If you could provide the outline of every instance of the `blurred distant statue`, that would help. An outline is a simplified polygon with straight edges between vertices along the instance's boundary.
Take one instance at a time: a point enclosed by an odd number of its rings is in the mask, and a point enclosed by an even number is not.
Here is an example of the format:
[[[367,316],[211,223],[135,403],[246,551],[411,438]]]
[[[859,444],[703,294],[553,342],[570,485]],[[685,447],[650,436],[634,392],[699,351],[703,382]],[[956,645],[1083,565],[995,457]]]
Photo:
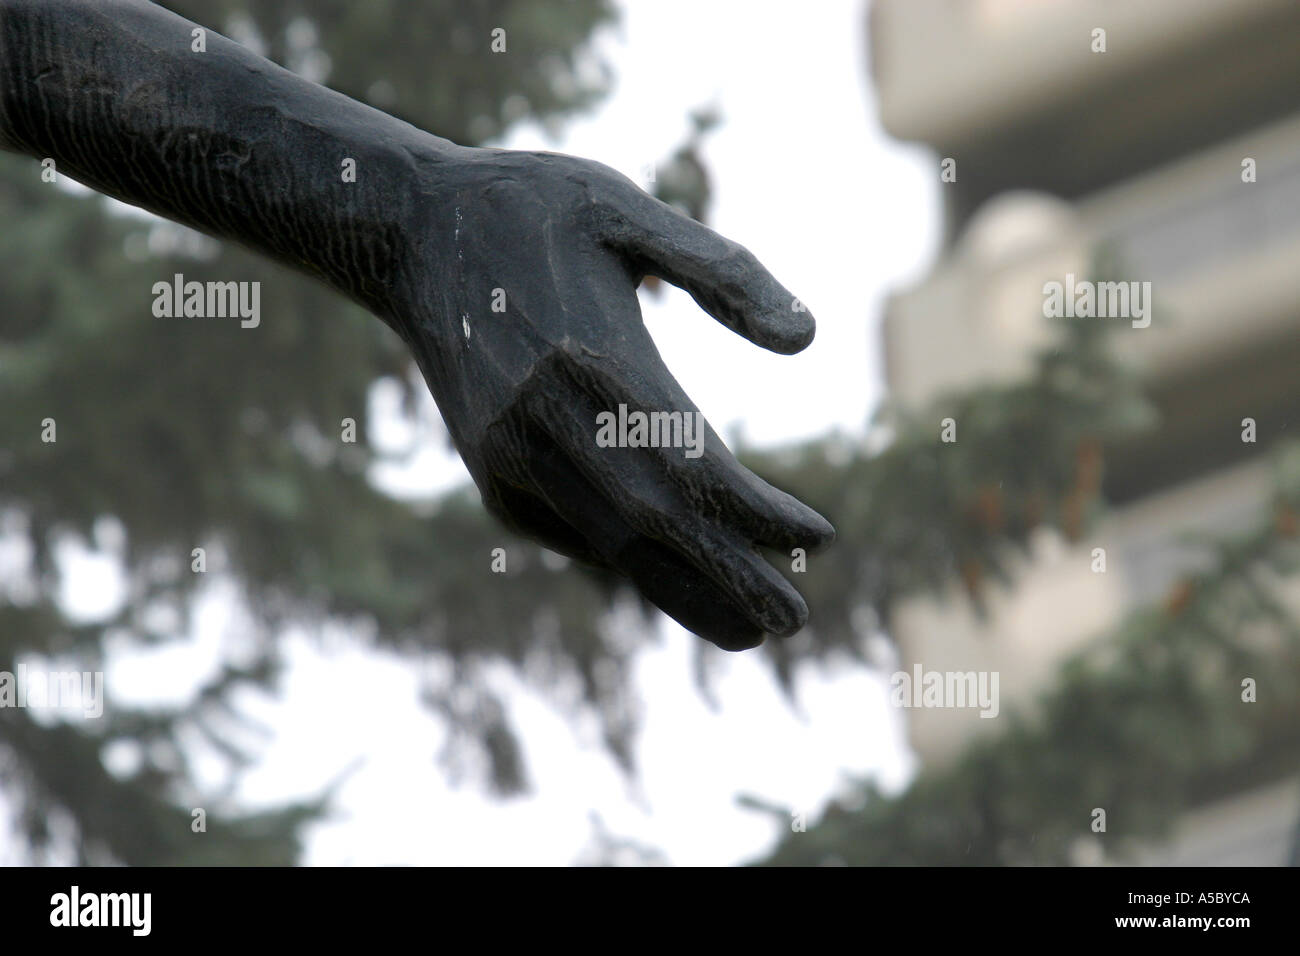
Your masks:
[[[26,153],[102,192],[219,237],[234,239],[321,279],[381,317],[409,345],[488,509],[509,526],[574,559],[618,570],[679,623],[727,649],[741,649],[800,629],[809,613],[800,595],[755,549],[820,548],[835,534],[823,517],[742,467],[707,424],[697,454],[683,454],[683,423],[703,420],[663,363],[640,318],[636,289],[643,276],[657,275],[688,291],[711,316],[758,345],[787,355],[804,349],[814,336],[813,317],[747,252],[598,163],[556,154],[460,147],[300,77],[146,0],[0,0],[0,147]],[[618,442],[596,442],[597,420],[617,415]]]

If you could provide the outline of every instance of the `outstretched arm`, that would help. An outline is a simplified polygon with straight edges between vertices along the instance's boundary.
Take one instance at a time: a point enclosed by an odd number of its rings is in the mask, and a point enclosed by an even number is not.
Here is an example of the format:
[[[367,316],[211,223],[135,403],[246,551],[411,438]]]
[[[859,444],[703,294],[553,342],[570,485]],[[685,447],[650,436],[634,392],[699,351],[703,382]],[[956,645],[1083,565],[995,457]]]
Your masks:
[[[56,160],[58,170],[104,193],[219,237],[237,240],[280,261],[310,271],[373,309],[391,303],[387,294],[413,212],[412,186],[437,181],[437,168],[467,151],[388,115],[296,75],[213,32],[204,30],[205,53],[194,51],[196,25],[146,0],[0,0],[0,147]],[[352,158],[360,171],[355,182],[343,182],[341,163]]]
[[[806,623],[807,608],[795,589],[759,555],[756,546],[817,548],[834,536],[824,518],[742,468],[707,424],[699,448],[612,446],[597,439],[601,420],[621,410],[703,421],[662,362],[642,323],[635,288],[647,273],[684,287],[713,317],[761,346],[788,354],[811,342],[814,321],[747,251],[644,193],[623,176],[597,163],[555,154],[460,147],[295,75],[209,31],[203,52],[195,51],[194,24],[143,0],[0,0],[0,147],[55,160],[59,170],[98,190],[217,236],[233,239],[321,278],[386,320],[410,346],[488,508],[511,527],[577,559],[615,568],[632,579],[647,597],[684,625],[727,649],[754,646],[767,633],[788,635]],[[355,161],[355,181],[342,176],[344,159]]]

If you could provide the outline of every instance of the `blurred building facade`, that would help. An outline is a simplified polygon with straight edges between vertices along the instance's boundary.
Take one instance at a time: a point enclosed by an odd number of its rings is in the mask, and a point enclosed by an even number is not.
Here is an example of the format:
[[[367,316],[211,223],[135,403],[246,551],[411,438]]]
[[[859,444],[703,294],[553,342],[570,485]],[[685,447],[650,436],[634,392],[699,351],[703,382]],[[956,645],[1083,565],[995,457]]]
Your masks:
[[[1160,434],[1108,451],[1105,494],[1112,507],[1085,540],[1072,544],[1044,534],[1013,590],[991,595],[989,615],[978,619],[956,590],[949,601],[912,600],[899,609],[894,625],[903,670],[999,671],[1002,709],[1030,706],[1065,655],[1107,630],[1127,611],[1159,600],[1196,559],[1184,543],[1189,532],[1232,533],[1256,521],[1272,484],[1265,461],[1270,443],[1300,425],[1300,69],[1300,4],[1293,0],[1149,0],[1127,5],[1085,0],[874,0],[869,10],[872,75],[883,125],[895,137],[933,148],[937,180],[945,158],[956,181],[944,182],[945,247],[929,275],[891,297],[884,320],[886,375],[893,398],[912,407],[970,386],[1022,377],[1053,332],[1043,314],[1044,282],[1088,277],[1094,249],[1111,249],[1129,279],[1153,283],[1152,323],[1111,337],[1124,357],[1136,365],[1161,415]],[[1279,864],[1286,862],[1300,814],[1300,779],[1255,780],[1198,808],[1168,845],[1149,849],[1148,863]],[[976,734],[998,731],[973,710],[909,709],[911,743],[925,766],[950,762]],[[1094,547],[1106,548],[1107,573],[1093,573],[1091,556]],[[1240,440],[1244,418],[1257,422],[1258,442]]]

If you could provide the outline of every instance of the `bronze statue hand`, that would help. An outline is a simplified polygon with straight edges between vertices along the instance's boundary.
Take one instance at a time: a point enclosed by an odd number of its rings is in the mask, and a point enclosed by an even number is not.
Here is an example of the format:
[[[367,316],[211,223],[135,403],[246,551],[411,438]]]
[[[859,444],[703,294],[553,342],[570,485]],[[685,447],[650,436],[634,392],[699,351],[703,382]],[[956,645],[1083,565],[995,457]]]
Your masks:
[[[441,167],[422,214],[434,225],[427,240],[409,243],[416,262],[401,271],[412,279],[410,314],[394,321],[410,344],[487,507],[507,525],[566,555],[614,568],[632,580],[644,595],[687,628],[729,650],[755,646],[766,634],[789,635],[804,625],[809,611],[798,593],[754,548],[819,548],[833,539],[833,529],[818,513],[764,482],[738,463],[667,370],[641,320],[636,288],[643,274],[655,274],[687,290],[714,318],[759,345],[781,353],[798,352],[813,338],[814,320],[747,250],[653,198],[617,172],[596,163],[556,154],[467,149],[453,168]],[[631,413],[675,413],[683,428],[670,433],[670,447],[606,447],[598,442],[598,415],[618,418],[621,405]],[[693,422],[701,423],[700,447],[683,447]]]

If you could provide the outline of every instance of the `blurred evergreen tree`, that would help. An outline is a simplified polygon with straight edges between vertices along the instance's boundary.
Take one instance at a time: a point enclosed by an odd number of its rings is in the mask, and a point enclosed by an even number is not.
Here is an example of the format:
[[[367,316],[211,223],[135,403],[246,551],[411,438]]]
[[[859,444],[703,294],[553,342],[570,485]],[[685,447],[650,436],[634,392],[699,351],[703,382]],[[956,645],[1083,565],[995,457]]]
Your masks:
[[[1209,543],[1210,569],[1177,581],[1161,604],[1130,613],[1114,631],[1070,656],[1034,708],[1006,714],[999,734],[977,741],[949,767],[924,770],[901,794],[885,795],[870,780],[857,782],[802,832],[789,831],[790,811],[750,798],[741,803],[772,814],[785,834],[764,863],[771,865],[1063,865],[1131,861],[1133,852],[1168,836],[1184,811],[1289,776],[1300,761],[1300,629],[1274,586],[1300,569],[1300,447],[1291,441],[1276,451],[1276,499],[1264,508],[1257,527],[1237,537]],[[1243,699],[1243,678],[1253,676],[1262,690],[1248,702]],[[1105,832],[1092,832],[1093,809],[1108,809]]]
[[[1055,680],[1025,712],[1006,712],[997,734],[974,742],[950,767],[924,769],[900,794],[884,794],[869,780],[854,782],[802,831],[790,830],[791,811],[751,795],[740,804],[773,815],[782,837],[762,862],[767,865],[1055,865],[1122,860],[1169,833],[1183,811],[1249,787],[1284,779],[1300,762],[1300,627],[1276,586],[1300,570],[1300,445],[1274,444],[1275,499],[1262,502],[1257,526],[1234,538],[1201,543],[1208,570],[1178,580],[1160,605],[1136,610],[1064,662]],[[788,685],[796,649],[819,656],[842,652],[869,665],[861,636],[874,630],[888,636],[892,609],[899,599],[922,591],[941,598],[950,582],[959,580],[978,611],[990,582],[1014,583],[1015,554],[1026,555],[1031,531],[1047,527],[1074,542],[1103,505],[1105,451],[1122,441],[1149,437],[1157,417],[1133,371],[1116,360],[1108,343],[1115,323],[1064,320],[1059,343],[1039,356],[1035,374],[1019,385],[983,387],[942,398],[924,410],[885,409],[881,419],[890,436],[877,452],[822,442],[770,460],[765,470],[830,516],[841,532],[833,559],[810,564],[800,583],[817,615],[804,642],[769,647]],[[1267,674],[1268,699],[1243,703],[1241,678]],[[961,423],[961,442],[940,443],[936,424],[949,414]],[[1124,273],[1104,249],[1092,273],[1099,282]],[[1094,807],[1112,807],[1105,835],[1089,832]],[[823,463],[834,452],[841,464]]]

